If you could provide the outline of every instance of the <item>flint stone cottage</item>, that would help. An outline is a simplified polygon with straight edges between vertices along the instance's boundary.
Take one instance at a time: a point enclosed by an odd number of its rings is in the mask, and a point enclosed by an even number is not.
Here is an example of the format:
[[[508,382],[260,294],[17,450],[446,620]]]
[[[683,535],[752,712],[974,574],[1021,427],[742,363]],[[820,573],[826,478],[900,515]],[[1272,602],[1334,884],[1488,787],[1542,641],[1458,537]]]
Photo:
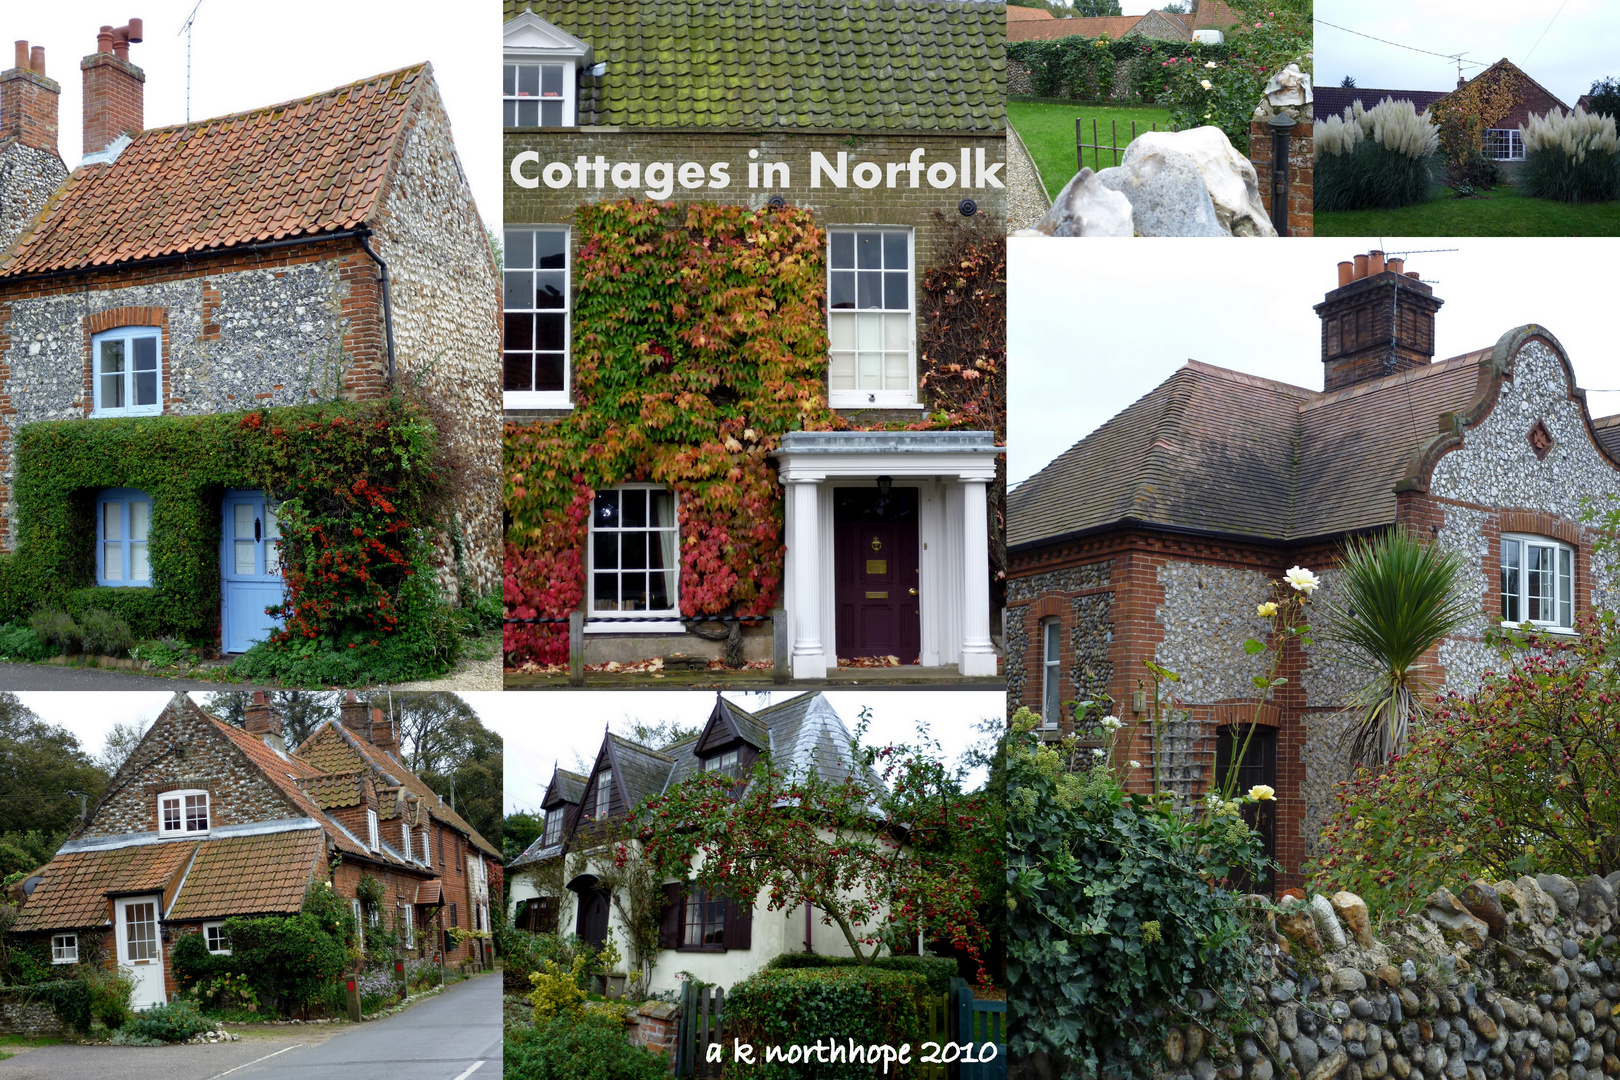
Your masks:
[[[919,381],[920,285],[966,214],[1004,223],[1004,6],[984,0],[861,0],[857,2],[654,0],[626,18],[620,6],[595,0],[507,0],[505,8],[505,402],[508,425],[547,424],[590,405],[573,394],[570,352],[580,340],[570,282],[580,249],[574,213],[583,205],[622,198],[806,208],[826,232],[828,361],[822,389],[845,429],[765,433],[783,510],[786,566],[774,606],[783,608],[793,678],[821,678],[842,659],[883,656],[974,677],[997,674],[990,605],[989,515],[1000,449],[991,430],[915,430],[932,406]],[[596,491],[585,563],[585,662],[634,661],[675,653],[720,656],[719,644],[690,635],[680,597],[698,584],[675,570],[682,492],[628,478],[619,490]],[[657,526],[648,555],[620,565],[609,534],[632,516]],[[742,646],[751,661],[772,657],[771,627],[746,629]],[[812,169],[813,153],[844,169],[842,185]],[[651,567],[650,583],[628,592],[622,569]],[[670,184],[657,188],[652,168],[669,162]],[[579,167],[577,180],[555,183],[564,164]],[[729,164],[723,188],[716,183],[718,162]]]
[[[644,800],[664,793],[703,770],[722,769],[737,777],[748,775],[763,755],[783,774],[811,772],[833,780],[847,774],[850,732],[830,703],[819,693],[806,693],[752,713],[720,697],[700,734],[657,750],[608,732],[588,776],[557,768],[541,804],[546,819],[542,834],[508,868],[512,925],[535,932],[573,934],[600,946],[611,931],[621,943],[627,940],[620,913],[592,869],[589,859],[606,851],[593,851],[592,826],[633,814]],[[806,906],[769,912],[766,895],[743,901],[688,891],[678,882],[665,883],[659,950],[648,984],[652,990],[676,988],[680,971],[726,986],[763,968],[771,958],[791,951],[850,956],[848,944],[836,926],[824,925],[814,909]]]
[[[113,426],[141,417],[201,415],[341,399],[364,401],[386,397],[397,383],[415,382],[445,420],[438,437],[464,465],[456,484],[456,523],[438,522],[442,587],[453,602],[462,582],[483,594],[497,584],[499,399],[493,372],[499,341],[494,259],[459,161],[430,65],[421,63],[294,101],[186,124],[146,129],[142,104],[146,73],[129,59],[142,27],[136,19],[125,27],[102,27],[95,52],[84,58],[84,159],[68,175],[56,148],[59,85],[45,75],[44,49],[18,42],[15,67],[0,74],[0,552],[19,548],[17,433],[35,421],[76,419]],[[263,609],[282,600],[275,507],[260,490],[211,490],[203,494],[219,526],[217,611],[192,617],[217,622],[224,651],[242,651],[276,625]],[[82,534],[96,539],[74,588],[157,588],[147,531],[172,511],[140,490],[113,483],[71,495]]]
[[[1434,362],[1434,321],[1443,301],[1398,259],[1376,251],[1339,264],[1339,285],[1315,308],[1322,321],[1323,390],[1310,389],[1192,361],[1009,493],[1008,703],[1040,712],[1051,737],[1073,727],[1063,703],[1109,697],[1135,758],[1158,761],[1161,777],[1184,796],[1199,798],[1244,739],[1257,705],[1250,677],[1266,673],[1267,657],[1247,657],[1242,642],[1270,630],[1255,610],[1287,568],[1302,565],[1322,577],[1311,607],[1332,599],[1340,579],[1334,568],[1346,541],[1400,525],[1467,559],[1464,590],[1478,600],[1477,618],[1425,659],[1435,683],[1464,692],[1495,662],[1483,635],[1490,626],[1531,624],[1553,633],[1570,632],[1580,611],[1620,605],[1620,570],[1614,555],[1593,552],[1594,532],[1582,522],[1582,500],[1620,493],[1620,418],[1592,419],[1564,349],[1548,328],[1532,324],[1508,330],[1490,347]],[[1261,822],[1280,868],[1275,885],[1293,887],[1329,810],[1331,786],[1346,775],[1341,707],[1355,687],[1352,675],[1314,647],[1283,655],[1285,683],[1259,711],[1258,728],[1239,771],[1243,788],[1266,782],[1278,792],[1275,819]],[[1145,721],[1152,691],[1145,659],[1178,673],[1182,718],[1165,725],[1156,749]]]
[[[104,962],[135,977],[134,1007],[142,1010],[172,999],[179,991],[171,966],[172,944],[183,934],[202,933],[211,952],[229,951],[222,924],[228,918],[295,914],[309,885],[324,881],[351,903],[362,932],[379,926],[402,936],[409,957],[444,953],[446,963],[481,958],[481,940],[451,941],[448,928],[488,929],[491,889],[501,891],[500,853],[399,761],[400,749],[391,722],[350,694],[337,721],[321,726],[300,748],[286,748],[280,720],[258,693],[240,728],[225,723],[177,692],[112,780],[83,823],[44,868],[24,881],[16,933],[50,938],[52,963]],[[383,898],[368,908],[356,893],[363,875],[382,883]]]

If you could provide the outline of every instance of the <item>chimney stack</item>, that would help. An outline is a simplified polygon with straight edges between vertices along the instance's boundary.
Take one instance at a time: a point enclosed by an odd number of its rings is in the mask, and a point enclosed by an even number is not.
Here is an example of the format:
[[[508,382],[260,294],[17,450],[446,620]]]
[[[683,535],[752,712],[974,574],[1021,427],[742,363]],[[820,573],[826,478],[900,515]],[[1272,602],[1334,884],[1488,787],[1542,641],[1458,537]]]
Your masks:
[[[1434,316],[1444,301],[1434,297],[1432,289],[1420,281],[1417,271],[1406,271],[1403,258],[1388,258],[1380,250],[1338,264],[1338,284],[1315,309],[1322,321],[1322,358],[1324,365],[1324,390],[1331,391],[1431,363],[1434,351]]]
[[[244,730],[251,734],[258,736],[273,750],[284,755],[286,751],[281,718],[274,713],[265,691],[254,691],[252,701],[244,712]]]
[[[0,141],[14,139],[21,144],[36,149],[58,154],[59,84],[46,77],[44,47],[36,46],[30,51],[27,41],[20,40],[15,43],[14,67],[0,73]]]
[[[86,157],[103,151],[121,135],[135,135],[144,128],[144,72],[129,61],[129,44],[142,41],[142,21],[132,18],[127,25],[120,27],[102,26],[97,37],[97,51],[81,61],[84,85],[84,139],[83,152]]]
[[[399,748],[392,722],[387,719],[381,709],[368,707],[367,703],[359,701],[353,690],[347,692],[340,708],[340,720],[343,726],[357,737],[363,739],[392,756],[397,762]]]

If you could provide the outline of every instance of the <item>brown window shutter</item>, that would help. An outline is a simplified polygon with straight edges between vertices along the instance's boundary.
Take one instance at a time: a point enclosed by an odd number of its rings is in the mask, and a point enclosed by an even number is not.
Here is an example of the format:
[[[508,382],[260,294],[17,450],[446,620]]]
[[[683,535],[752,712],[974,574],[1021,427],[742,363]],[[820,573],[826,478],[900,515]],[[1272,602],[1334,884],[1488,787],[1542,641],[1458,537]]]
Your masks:
[[[725,900],[724,915],[724,945],[726,949],[746,950],[751,948],[752,905],[746,905],[729,897]]]
[[[681,941],[683,905],[682,900],[682,885],[678,883],[669,883],[662,886],[664,897],[664,904],[660,913],[659,945],[660,949],[673,949],[679,947]]]

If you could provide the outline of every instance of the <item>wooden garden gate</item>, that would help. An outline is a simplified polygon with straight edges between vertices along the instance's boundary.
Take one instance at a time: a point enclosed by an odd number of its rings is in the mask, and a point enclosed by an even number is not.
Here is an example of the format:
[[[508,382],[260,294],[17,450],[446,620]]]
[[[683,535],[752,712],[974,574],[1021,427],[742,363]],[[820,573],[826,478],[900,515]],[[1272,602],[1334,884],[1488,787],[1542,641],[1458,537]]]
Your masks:
[[[707,1062],[709,1043],[723,1043],[722,1034],[724,991],[722,987],[711,985],[700,986],[693,982],[682,982],[680,1019],[679,1023],[674,1074],[676,1078],[716,1078],[720,1076],[720,1064]]]
[[[976,1000],[970,987],[962,980],[953,980],[953,987],[950,994],[954,1042],[973,1045],[973,1061],[961,1061],[958,1065],[957,1080],[1005,1080],[1007,1073],[1006,1042],[1006,1001]],[[987,1043],[995,1047],[994,1057],[987,1061],[983,1060]]]

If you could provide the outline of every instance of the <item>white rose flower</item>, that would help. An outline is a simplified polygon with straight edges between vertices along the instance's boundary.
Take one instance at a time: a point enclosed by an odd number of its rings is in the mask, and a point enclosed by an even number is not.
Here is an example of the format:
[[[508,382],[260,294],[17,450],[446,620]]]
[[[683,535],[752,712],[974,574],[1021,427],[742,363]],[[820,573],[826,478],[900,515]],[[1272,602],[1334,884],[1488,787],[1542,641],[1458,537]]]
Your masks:
[[[1285,579],[1289,585],[1297,591],[1310,595],[1319,587],[1319,580],[1315,574],[1298,566],[1294,566],[1286,572]]]
[[[1212,83],[1207,79],[1200,80],[1200,84],[1204,89],[1208,90],[1212,89]]]
[[[1105,756],[1105,750],[1101,748],[1092,748],[1092,756],[1096,758],[1101,758]]]
[[[1206,62],[1206,68],[1210,69],[1214,69],[1218,66],[1214,61]]]

